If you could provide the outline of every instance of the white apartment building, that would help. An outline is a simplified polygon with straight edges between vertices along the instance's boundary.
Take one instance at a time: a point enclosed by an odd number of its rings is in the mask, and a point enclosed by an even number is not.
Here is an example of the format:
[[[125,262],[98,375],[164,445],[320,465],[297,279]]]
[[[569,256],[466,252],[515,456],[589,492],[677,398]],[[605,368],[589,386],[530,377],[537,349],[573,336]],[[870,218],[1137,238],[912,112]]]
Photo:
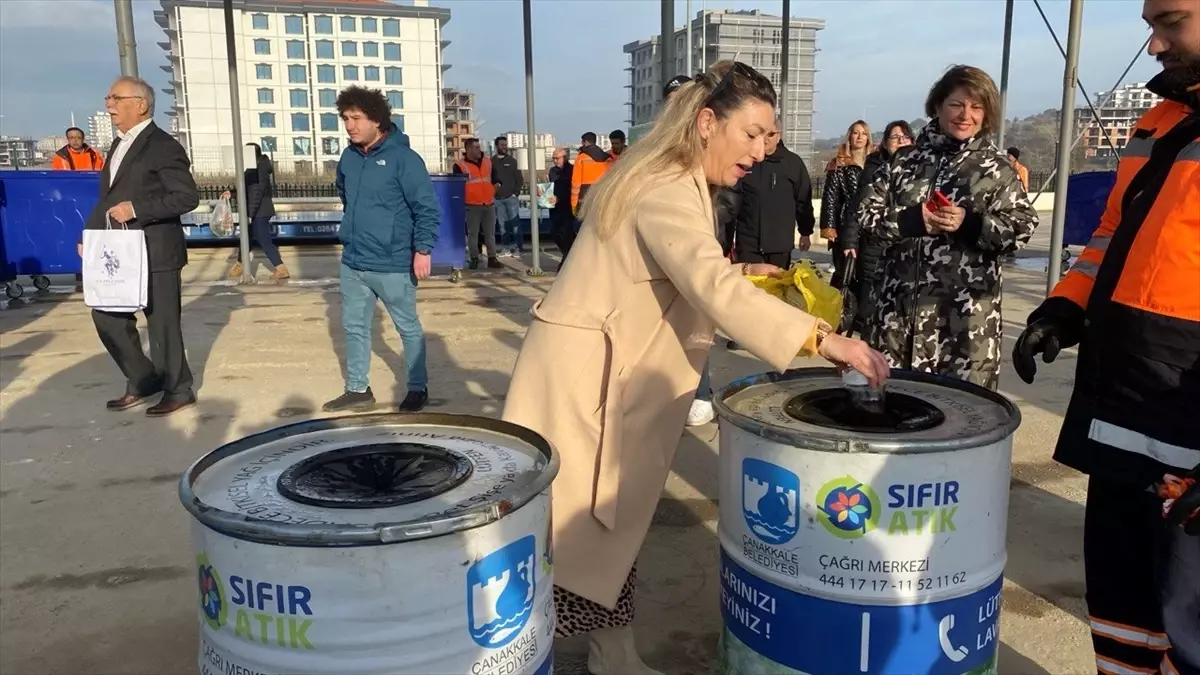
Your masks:
[[[1106,158],[1115,161],[1117,154],[1113,152],[1114,146],[1118,152],[1124,149],[1130,139],[1134,126],[1141,117],[1163,99],[1148,90],[1145,82],[1134,82],[1113,91],[1100,91],[1092,97],[1099,120],[1098,124],[1090,108],[1079,108],[1076,112],[1076,122],[1082,133],[1082,146],[1087,158]]]
[[[401,6],[384,0],[233,0],[243,141],[259,143],[272,157],[280,171],[331,172],[347,142],[335,105],[339,91],[354,84],[384,91],[392,108],[392,120],[434,173],[443,170],[446,143],[443,118],[443,27],[450,17],[450,10],[427,6],[427,0]],[[229,174],[235,169],[223,4],[215,0],[160,0],[162,9],[154,14],[169,39],[158,44],[166,51],[168,63],[161,67],[173,76],[165,92],[174,96],[174,105],[166,112],[176,118],[176,135],[190,155],[196,174]]]
[[[111,145],[114,139],[114,134],[113,127],[110,115],[105,111],[98,111],[87,119],[87,135],[88,141],[93,147],[98,148],[106,152]]]

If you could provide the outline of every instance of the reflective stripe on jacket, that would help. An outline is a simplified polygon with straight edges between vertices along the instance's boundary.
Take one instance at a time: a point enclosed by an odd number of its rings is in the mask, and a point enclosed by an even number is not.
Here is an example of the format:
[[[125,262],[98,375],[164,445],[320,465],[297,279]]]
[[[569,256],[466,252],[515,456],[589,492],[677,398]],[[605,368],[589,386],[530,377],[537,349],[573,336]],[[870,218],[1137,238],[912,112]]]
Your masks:
[[[1117,179],[1099,226],[1088,245],[1039,311],[1048,311],[1056,301],[1062,307],[1078,306],[1080,345],[1075,387],[1054,457],[1080,470],[1145,486],[1169,469],[1190,469],[1200,463],[1200,112],[1196,104],[1197,92],[1169,91],[1160,76],[1147,85],[1166,99],[1138,121],[1118,167]]]
[[[469,178],[466,187],[465,200],[468,205],[485,206],[494,204],[495,198],[495,188],[492,182],[492,163],[488,157],[483,157],[478,165],[464,159],[460,160],[456,163],[461,172]]]

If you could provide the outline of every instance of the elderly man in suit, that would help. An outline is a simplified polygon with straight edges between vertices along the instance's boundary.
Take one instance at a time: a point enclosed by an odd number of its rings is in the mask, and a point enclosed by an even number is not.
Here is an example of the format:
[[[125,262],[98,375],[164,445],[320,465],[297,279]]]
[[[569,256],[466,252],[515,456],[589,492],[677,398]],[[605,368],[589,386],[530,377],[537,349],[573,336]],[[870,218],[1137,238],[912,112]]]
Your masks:
[[[104,100],[118,137],[109,150],[101,178],[99,201],[86,222],[85,229],[105,229],[109,222],[144,231],[147,250],[148,278],[148,306],[144,309],[150,340],[150,358],[143,352],[134,314],[93,310],[92,317],[101,341],[127,379],[125,395],[107,402],[108,410],[125,411],[161,393],[161,400],[147,409],[146,415],[160,418],[195,404],[193,377],[187,362],[181,327],[181,270],[188,260],[180,216],[195,209],[199,202],[198,191],[190,171],[190,161],[180,143],[153,123],[154,91],[143,79],[122,76],[113,84]]]

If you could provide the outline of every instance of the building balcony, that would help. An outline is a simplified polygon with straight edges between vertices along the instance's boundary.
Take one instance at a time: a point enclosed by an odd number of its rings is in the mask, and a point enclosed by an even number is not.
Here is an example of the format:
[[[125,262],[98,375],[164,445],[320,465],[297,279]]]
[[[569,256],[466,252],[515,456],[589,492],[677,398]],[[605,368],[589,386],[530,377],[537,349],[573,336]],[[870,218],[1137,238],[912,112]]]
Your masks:
[[[174,65],[162,65],[160,64],[159,68],[165,72],[169,74],[174,74]]]
[[[164,29],[169,27],[169,18],[166,12],[162,10],[154,10],[153,15],[154,19],[157,24]]]
[[[444,39],[440,41],[440,44],[441,48],[444,49],[451,45],[452,41]]]
[[[156,43],[161,49],[169,53],[172,49],[172,43],[169,41],[160,41]]]

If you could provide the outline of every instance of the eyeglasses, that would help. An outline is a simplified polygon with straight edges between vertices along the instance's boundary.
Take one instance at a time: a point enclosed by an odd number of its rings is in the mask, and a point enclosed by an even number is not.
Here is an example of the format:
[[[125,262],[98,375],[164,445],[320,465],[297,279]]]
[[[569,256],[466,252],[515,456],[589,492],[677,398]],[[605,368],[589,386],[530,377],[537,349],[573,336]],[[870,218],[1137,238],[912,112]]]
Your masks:
[[[711,107],[711,105],[732,83],[734,74],[751,79],[755,73],[750,67],[738,61],[734,61],[732,66],[722,77],[717,85],[706,99],[704,107]]]
[[[902,135],[891,135],[887,137],[887,140],[892,141],[897,141],[897,142],[905,140],[911,140],[911,136],[900,134]]]
[[[142,99],[145,97],[139,96],[125,96],[111,95],[105,95],[104,100],[106,103],[120,101],[130,99]]]

